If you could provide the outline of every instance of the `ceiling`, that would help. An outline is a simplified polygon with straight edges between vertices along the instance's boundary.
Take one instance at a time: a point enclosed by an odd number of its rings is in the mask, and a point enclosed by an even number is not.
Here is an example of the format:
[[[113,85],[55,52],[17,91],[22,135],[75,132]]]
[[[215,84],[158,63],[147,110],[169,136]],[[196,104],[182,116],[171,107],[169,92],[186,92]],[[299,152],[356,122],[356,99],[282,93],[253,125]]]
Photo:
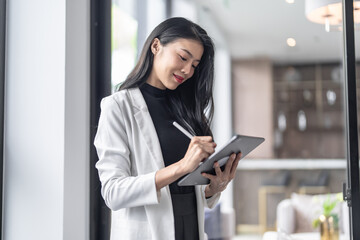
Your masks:
[[[234,59],[255,58],[269,58],[278,63],[301,63],[328,62],[341,61],[342,57],[342,32],[338,30],[326,33],[324,25],[313,23],[306,19],[305,12],[305,0],[296,0],[292,5],[283,0],[197,0],[200,7],[208,12],[222,30],[232,56]],[[296,47],[290,47],[286,44],[286,40],[290,37],[296,39]],[[359,34],[357,30],[356,40]]]

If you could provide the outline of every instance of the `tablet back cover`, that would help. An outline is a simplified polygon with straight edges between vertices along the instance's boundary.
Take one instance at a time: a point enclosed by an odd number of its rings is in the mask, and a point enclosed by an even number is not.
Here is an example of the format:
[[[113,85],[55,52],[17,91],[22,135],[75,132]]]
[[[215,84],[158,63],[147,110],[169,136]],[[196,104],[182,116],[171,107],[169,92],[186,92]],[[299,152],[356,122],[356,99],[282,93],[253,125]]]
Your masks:
[[[223,146],[214,153],[201,164],[200,163],[199,167],[192,172],[183,177],[178,183],[179,187],[180,186],[205,185],[209,183],[209,179],[202,176],[201,173],[206,172],[214,173],[214,169],[213,166],[216,161],[218,161],[221,167],[225,165],[229,157],[233,153],[237,153],[242,152],[242,159],[263,142],[265,139],[261,137],[256,137],[241,135],[236,135],[231,138],[229,142]]]

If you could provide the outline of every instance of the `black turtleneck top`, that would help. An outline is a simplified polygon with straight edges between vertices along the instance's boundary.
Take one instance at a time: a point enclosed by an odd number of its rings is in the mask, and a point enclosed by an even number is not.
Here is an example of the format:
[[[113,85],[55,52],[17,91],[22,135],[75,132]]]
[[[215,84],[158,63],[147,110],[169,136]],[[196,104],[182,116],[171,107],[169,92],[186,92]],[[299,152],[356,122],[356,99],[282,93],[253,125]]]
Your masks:
[[[156,130],[159,140],[161,148],[165,166],[168,166],[178,161],[184,157],[190,142],[190,139],[180,131],[174,126],[173,127],[173,122],[176,121],[169,108],[167,97],[168,94],[171,94],[171,90],[164,90],[157,88],[145,83],[140,88],[143,95],[148,108]],[[190,186],[183,187],[179,187],[177,184],[180,179],[169,185],[172,194],[187,193],[194,192],[194,187]]]
[[[139,88],[144,98],[157,133],[160,144],[165,166],[168,166],[180,160],[184,157],[190,142],[190,139],[174,126],[173,127],[173,121],[177,121],[171,112],[168,99],[169,94],[171,94],[171,90],[162,90],[145,83]],[[175,240],[181,240],[185,239],[190,240],[199,240],[197,209],[195,190],[194,186],[177,186],[179,179],[169,185],[171,196],[174,216],[175,232]]]

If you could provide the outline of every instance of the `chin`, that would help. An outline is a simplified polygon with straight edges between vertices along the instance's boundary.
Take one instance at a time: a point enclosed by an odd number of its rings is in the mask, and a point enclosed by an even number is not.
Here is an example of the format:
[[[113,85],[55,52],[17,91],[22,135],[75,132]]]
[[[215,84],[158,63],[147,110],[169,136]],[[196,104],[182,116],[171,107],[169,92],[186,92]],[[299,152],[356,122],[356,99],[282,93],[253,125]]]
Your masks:
[[[170,87],[166,88],[170,90],[175,90],[178,86],[172,86]]]
[[[178,84],[167,84],[165,87],[170,90],[174,90],[180,85]]]

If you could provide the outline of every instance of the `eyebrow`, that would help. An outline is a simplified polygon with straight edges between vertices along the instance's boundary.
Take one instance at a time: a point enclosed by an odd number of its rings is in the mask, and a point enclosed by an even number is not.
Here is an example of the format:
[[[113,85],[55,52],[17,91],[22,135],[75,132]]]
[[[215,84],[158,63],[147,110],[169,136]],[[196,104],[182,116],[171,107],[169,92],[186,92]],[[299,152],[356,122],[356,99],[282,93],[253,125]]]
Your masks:
[[[193,56],[191,52],[186,49],[182,48],[180,49],[184,51],[191,56],[193,59]],[[196,59],[195,61],[199,62],[201,61]]]

